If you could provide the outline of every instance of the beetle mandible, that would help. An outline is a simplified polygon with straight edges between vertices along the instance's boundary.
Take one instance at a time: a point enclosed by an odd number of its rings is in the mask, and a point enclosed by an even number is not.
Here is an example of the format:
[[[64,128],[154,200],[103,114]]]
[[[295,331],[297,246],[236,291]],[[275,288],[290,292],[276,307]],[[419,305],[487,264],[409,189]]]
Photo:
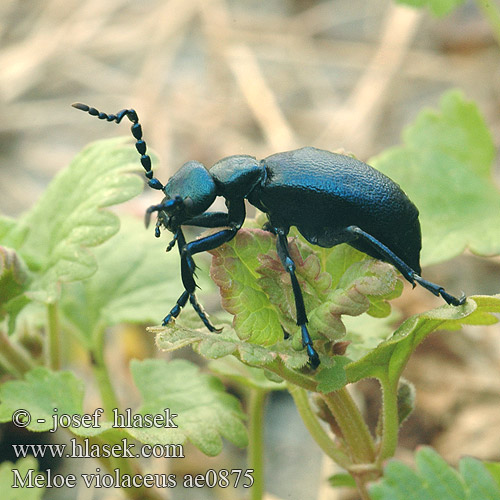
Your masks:
[[[178,245],[184,291],[163,321],[163,326],[178,317],[182,309],[189,301],[206,327],[212,332],[221,331],[213,326],[196,297],[195,266],[193,255],[216,248],[231,240],[242,226],[246,216],[245,199],[267,215],[268,221],[264,227],[276,236],[277,253],[285,270],[290,276],[296,309],[296,323],[301,328],[302,342],[308,354],[310,367],[315,368],[321,363],[307,328],[307,316],[300,286],[295,273],[295,265],[289,251],[287,235],[291,226],[295,226],[307,241],[321,247],[332,247],[343,242],[375,258],[393,264],[414,287],[416,282],[451,305],[459,306],[465,302],[465,294],[459,298],[452,296],[442,287],[422,278],[419,258],[421,247],[421,234],[417,208],[395,182],[374,168],[352,157],[310,147],[274,154],[260,161],[249,155],[237,155],[224,158],[207,170],[204,165],[196,161],[186,162],[164,185],[154,176],[137,114],[133,109],[125,109],[115,114],[107,114],[81,103],[74,103],[74,107],[100,119],[119,123],[126,116],[132,123],[131,129],[150,188],[163,191],[165,196],[161,202],[148,208],[146,214],[146,226],[153,212],[158,212],[155,233],[158,238],[162,226],[174,234],[167,251]],[[187,243],[181,226],[192,226],[221,229],[215,233]],[[227,212],[207,212],[218,195],[225,199]]]

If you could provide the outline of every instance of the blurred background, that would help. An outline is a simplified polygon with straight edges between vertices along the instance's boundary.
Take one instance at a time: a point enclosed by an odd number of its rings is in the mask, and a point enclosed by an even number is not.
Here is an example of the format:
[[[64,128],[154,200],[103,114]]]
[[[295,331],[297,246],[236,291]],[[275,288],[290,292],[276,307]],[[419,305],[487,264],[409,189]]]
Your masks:
[[[478,104],[498,146],[500,142],[500,46],[476,2],[466,2],[446,18],[435,18],[427,11],[398,6],[390,0],[270,0],[263,2],[252,0],[1,0],[0,9],[0,212],[15,217],[31,206],[51,180],[90,140],[128,134],[128,127],[104,124],[69,107],[78,100],[111,114],[130,106],[138,111],[148,145],[161,159],[154,172],[163,182],[186,161],[195,159],[209,166],[229,154],[249,154],[261,158],[280,151],[310,145],[330,150],[345,149],[364,161],[399,142],[401,133],[423,107],[436,107],[443,91],[457,87]],[[417,387],[417,410],[403,428],[399,456],[404,459],[419,444],[432,444],[453,464],[464,452],[485,459],[500,459],[500,358],[499,327],[432,335],[409,365],[406,375]],[[268,409],[268,490],[276,499],[337,498],[323,479],[335,470],[321,458],[285,394],[275,395]],[[427,270],[426,277],[457,290],[471,290],[475,293],[498,293],[499,260],[465,256]],[[418,288],[412,294],[404,293],[397,304],[406,315],[442,304]],[[120,210],[142,216],[145,207],[158,201],[158,193],[149,190]],[[376,385],[366,384],[358,389],[364,396],[368,413],[379,396]],[[86,491],[77,498],[98,498],[97,493]],[[116,499],[117,492],[99,492]],[[194,450],[186,460],[197,460]]]

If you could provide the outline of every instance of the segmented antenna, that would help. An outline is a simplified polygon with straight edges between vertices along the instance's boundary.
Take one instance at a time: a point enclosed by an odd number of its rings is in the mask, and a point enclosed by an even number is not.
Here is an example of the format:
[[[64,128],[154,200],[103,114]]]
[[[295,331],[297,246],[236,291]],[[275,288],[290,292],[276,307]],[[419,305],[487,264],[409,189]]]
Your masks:
[[[142,128],[135,110],[131,109],[124,109],[115,114],[108,114],[98,111],[97,109],[81,103],[75,103],[71,105],[75,108],[88,113],[91,115],[103,120],[110,122],[115,121],[118,125],[125,116],[132,122],[131,130],[132,134],[136,140],[135,146],[138,152],[141,156],[140,162],[145,170],[145,175],[148,179],[148,184],[152,189],[162,190],[164,186],[160,181],[153,176],[153,174],[150,156],[146,154],[147,147],[145,142],[142,137]]]

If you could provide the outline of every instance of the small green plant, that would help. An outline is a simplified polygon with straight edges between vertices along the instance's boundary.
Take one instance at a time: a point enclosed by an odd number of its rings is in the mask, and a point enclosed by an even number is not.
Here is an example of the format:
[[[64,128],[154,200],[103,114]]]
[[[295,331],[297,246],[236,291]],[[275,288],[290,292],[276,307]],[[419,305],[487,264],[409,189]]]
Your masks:
[[[140,396],[140,402],[131,413],[135,415],[161,415],[167,407],[173,416],[169,426],[151,427],[141,422],[134,426],[116,425],[115,413],[126,416],[127,409],[117,396],[110,371],[104,357],[106,332],[111,326],[123,323],[151,323],[169,300],[174,301],[179,292],[175,285],[177,262],[174,255],[166,257],[165,272],[158,272],[157,260],[164,255],[164,244],[145,232],[142,222],[121,218],[121,232],[110,239],[119,230],[120,220],[107,207],[135,196],[142,190],[143,182],[136,174],[136,152],[121,139],[93,143],[76,157],[70,166],[56,177],[41,200],[18,221],[5,218],[0,220],[1,341],[0,368],[4,376],[0,389],[0,422],[15,422],[33,432],[49,431],[55,428],[54,415],[78,416],[61,420],[72,438],[72,446],[96,450],[93,455],[108,474],[119,469],[117,484],[129,497],[138,499],[159,498],[158,493],[138,480],[131,486],[132,477],[144,479],[144,469],[135,454],[141,445],[163,446],[166,453],[182,454],[182,445],[187,439],[206,454],[212,456],[221,452],[223,437],[242,447],[247,444],[244,416],[237,399],[226,392],[221,382],[213,376],[201,373],[197,367],[188,361],[132,360],[130,368],[132,379]],[[35,483],[36,467],[26,458],[0,469],[0,484],[27,486],[21,490],[2,488],[18,498],[39,498],[44,489],[33,485],[50,487],[48,474]],[[76,374],[79,363],[62,347],[70,342],[73,347],[79,346],[87,356],[101,396],[99,406],[103,412],[86,427],[77,418],[87,413],[84,404],[86,381]],[[132,446],[134,456],[126,451],[108,457],[103,451],[121,443]],[[85,476],[91,486],[98,477]]]
[[[259,427],[251,421],[262,417],[253,405],[260,405],[267,392],[285,387],[293,397],[306,426],[323,451],[347,471],[364,499],[370,498],[368,484],[383,475],[383,464],[395,453],[399,427],[413,408],[414,392],[410,384],[400,378],[408,360],[419,344],[435,330],[457,330],[463,325],[486,325],[498,322],[494,313],[500,312],[500,296],[470,296],[462,307],[444,306],[408,318],[392,333],[389,300],[401,294],[402,286],[393,268],[345,245],[324,249],[310,245],[296,236],[290,244],[317,348],[324,355],[318,371],[309,370],[294,317],[294,301],[288,278],[274,249],[274,236],[259,229],[263,221],[255,221],[241,230],[233,241],[213,251],[211,276],[219,288],[224,309],[233,316],[232,322],[224,324],[224,332],[216,336],[180,321],[176,325],[152,328],[160,348],[171,352],[190,343],[201,356],[214,361],[212,368],[250,388],[250,438],[252,457],[260,456]],[[500,197],[490,178],[494,149],[491,137],[475,105],[465,100],[460,92],[452,91],[443,96],[440,112],[425,110],[405,132],[403,145],[387,151],[370,163],[400,182],[420,209],[424,238],[423,262],[433,263],[455,257],[467,247],[476,253],[486,255],[500,253],[499,213]],[[382,398],[379,423],[373,436],[345,386],[367,378],[375,378],[380,382]],[[406,481],[403,468],[391,467],[390,481]],[[436,460],[427,466],[439,475],[441,463]],[[292,333],[292,339],[283,340],[283,330]],[[413,498],[426,498],[413,489]],[[253,499],[262,498],[255,487]],[[324,423],[328,424],[332,433],[325,432]],[[260,478],[256,477],[256,485],[262,487]],[[373,489],[382,492],[382,485]],[[264,372],[266,379],[255,368]]]

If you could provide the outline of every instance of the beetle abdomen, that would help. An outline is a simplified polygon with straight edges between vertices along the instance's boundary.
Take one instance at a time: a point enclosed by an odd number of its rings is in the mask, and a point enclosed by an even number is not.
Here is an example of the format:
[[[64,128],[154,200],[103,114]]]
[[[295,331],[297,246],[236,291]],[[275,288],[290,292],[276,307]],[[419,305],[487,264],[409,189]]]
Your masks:
[[[270,156],[262,161],[266,165],[267,177],[248,198],[251,203],[267,212],[272,222],[288,227],[296,226],[306,239],[312,243],[324,247],[329,247],[345,242],[374,257],[384,259],[370,245],[358,240],[352,241],[352,235],[344,230],[350,226],[357,226],[384,244],[420,274],[419,256],[421,247],[421,235],[417,209],[398,185],[382,173],[355,158],[309,147]]]

